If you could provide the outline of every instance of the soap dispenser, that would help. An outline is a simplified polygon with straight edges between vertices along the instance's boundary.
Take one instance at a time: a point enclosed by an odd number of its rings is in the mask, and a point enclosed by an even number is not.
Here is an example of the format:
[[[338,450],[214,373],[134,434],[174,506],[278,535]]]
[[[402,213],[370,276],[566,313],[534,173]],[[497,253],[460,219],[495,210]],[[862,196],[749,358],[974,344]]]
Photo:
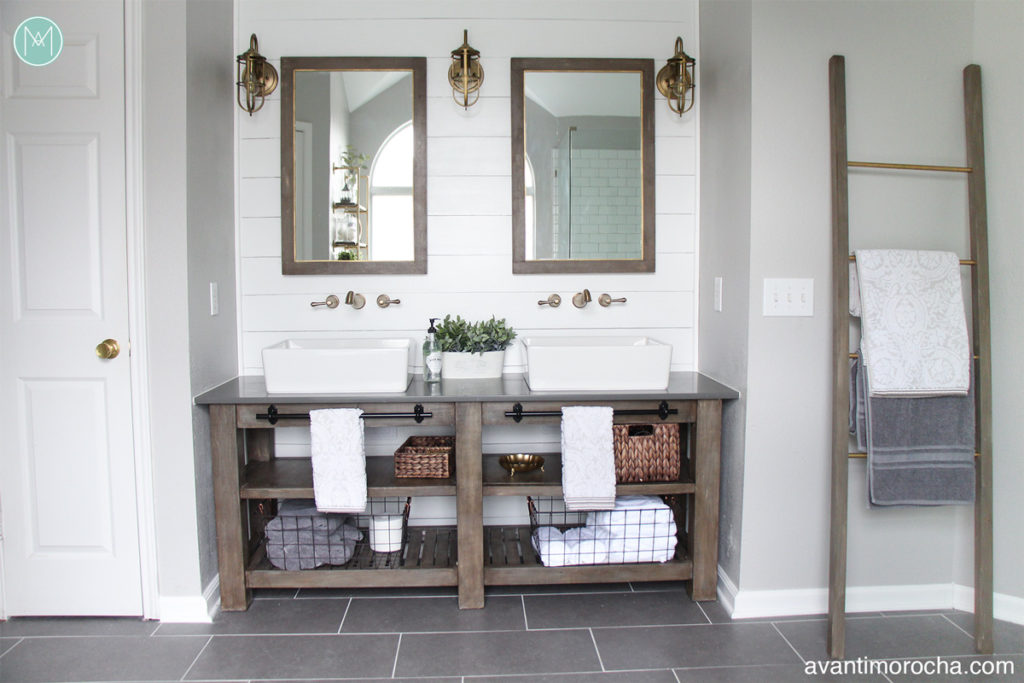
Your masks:
[[[423,378],[424,382],[428,383],[439,382],[441,379],[442,361],[441,350],[435,336],[436,332],[435,322],[439,318],[431,318],[430,323],[422,349],[424,362]]]

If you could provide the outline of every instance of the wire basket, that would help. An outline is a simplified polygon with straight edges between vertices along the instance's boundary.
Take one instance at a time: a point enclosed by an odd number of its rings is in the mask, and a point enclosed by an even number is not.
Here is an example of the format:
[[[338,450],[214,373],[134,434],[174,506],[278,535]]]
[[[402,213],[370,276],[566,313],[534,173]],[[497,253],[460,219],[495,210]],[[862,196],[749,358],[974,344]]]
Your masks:
[[[455,447],[455,436],[411,436],[394,453],[395,478],[449,478],[451,471],[451,460]]]
[[[393,568],[401,565],[402,552],[408,542],[408,520],[412,498],[388,497],[368,499],[365,512],[354,515],[317,512],[314,500],[294,499],[261,503],[259,509],[262,514],[263,537],[267,560],[276,568],[288,571],[309,570],[324,566],[372,566],[378,568]]]
[[[682,501],[678,496],[621,496],[616,499],[616,509],[595,511],[567,511],[560,497],[527,497],[532,544],[541,564],[552,567],[578,565],[654,563],[669,561],[675,557],[678,534],[676,521],[680,514]]]
[[[680,429],[677,423],[663,424],[633,424],[613,425],[613,443],[616,477],[617,483],[631,483],[678,480],[680,471]]]

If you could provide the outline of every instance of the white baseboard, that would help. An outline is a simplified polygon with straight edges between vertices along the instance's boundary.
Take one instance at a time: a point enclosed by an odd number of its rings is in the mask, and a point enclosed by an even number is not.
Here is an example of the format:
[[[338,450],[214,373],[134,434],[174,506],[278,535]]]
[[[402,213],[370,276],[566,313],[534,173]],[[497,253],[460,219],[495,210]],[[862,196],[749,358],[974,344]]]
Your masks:
[[[211,623],[213,616],[219,608],[219,577],[215,577],[206,588],[201,596],[159,596],[159,620],[164,623]]]
[[[851,587],[847,589],[847,613],[888,611],[954,609],[973,612],[973,587],[950,583],[946,584]],[[741,619],[820,614],[826,613],[828,608],[828,591],[824,588],[773,590],[740,590],[720,566],[718,596],[723,606],[734,619]],[[1024,625],[1024,598],[995,592],[993,610],[996,619]]]

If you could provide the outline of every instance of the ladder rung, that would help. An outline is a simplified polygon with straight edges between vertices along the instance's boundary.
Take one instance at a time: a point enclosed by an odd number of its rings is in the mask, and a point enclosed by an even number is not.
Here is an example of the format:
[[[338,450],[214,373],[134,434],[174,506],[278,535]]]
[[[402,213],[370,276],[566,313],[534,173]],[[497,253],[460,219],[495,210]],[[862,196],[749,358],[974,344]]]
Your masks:
[[[973,259],[960,259],[959,262],[961,266],[972,266],[972,267],[977,265],[977,261]],[[853,262],[857,260],[855,254],[849,254],[849,261]]]
[[[859,353],[849,353],[849,358],[851,359],[855,359],[859,358]],[[979,360],[980,356],[976,354],[972,356],[974,360]]]
[[[864,459],[867,457],[867,453],[859,452],[852,452],[848,454],[850,458]],[[976,458],[981,457],[981,454],[975,451],[974,456]]]
[[[974,171],[971,167],[948,166],[942,165],[928,165],[874,162],[869,162],[847,161],[848,167],[877,168],[899,170],[911,170],[930,171],[947,172],[970,173]]]

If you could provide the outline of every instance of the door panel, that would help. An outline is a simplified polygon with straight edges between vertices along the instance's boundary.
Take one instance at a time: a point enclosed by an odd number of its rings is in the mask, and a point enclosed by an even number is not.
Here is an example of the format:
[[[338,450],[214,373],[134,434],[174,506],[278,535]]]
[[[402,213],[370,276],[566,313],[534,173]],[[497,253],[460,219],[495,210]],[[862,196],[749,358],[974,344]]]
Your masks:
[[[0,306],[0,406],[0,503],[3,525],[3,582],[7,615],[141,615],[142,600],[130,392],[126,253],[123,4],[111,0],[18,1],[0,1],[4,85],[0,105]],[[11,34],[24,18],[39,15],[51,18],[63,29],[65,50],[53,64],[35,68],[21,63],[11,50]],[[120,341],[122,353],[109,361],[98,357],[95,346],[107,337]]]

